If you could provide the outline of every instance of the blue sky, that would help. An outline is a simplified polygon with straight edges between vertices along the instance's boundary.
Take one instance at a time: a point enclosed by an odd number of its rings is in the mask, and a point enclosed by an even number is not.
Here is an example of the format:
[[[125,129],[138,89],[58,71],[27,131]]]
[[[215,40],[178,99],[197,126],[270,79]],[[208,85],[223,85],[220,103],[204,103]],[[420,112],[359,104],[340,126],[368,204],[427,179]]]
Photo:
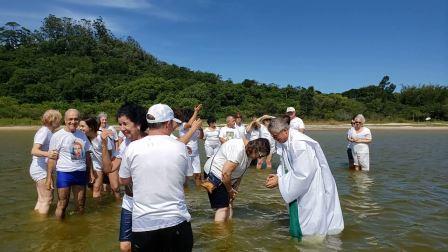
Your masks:
[[[432,84],[448,85],[448,0],[402,0],[387,0],[363,1],[359,0],[335,1],[317,1],[214,0],[158,0],[62,0],[28,1],[22,0],[10,1],[0,0],[0,24],[15,21],[28,28],[34,29],[40,26],[42,19],[50,13],[60,17],[83,18],[92,19],[102,16],[108,26],[117,37],[132,36],[149,52],[161,60],[191,69],[212,72],[221,75],[224,80],[230,79],[237,83],[245,79],[254,79],[260,82],[307,87],[312,86],[325,93],[338,92],[378,83],[384,75],[389,75],[396,86],[407,85]]]

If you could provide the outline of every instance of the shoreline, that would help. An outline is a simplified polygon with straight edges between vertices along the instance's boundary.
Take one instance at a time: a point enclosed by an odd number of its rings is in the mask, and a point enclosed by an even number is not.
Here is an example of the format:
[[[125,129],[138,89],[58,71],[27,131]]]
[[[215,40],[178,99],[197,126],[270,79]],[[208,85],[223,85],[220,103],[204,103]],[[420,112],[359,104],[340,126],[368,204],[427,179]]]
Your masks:
[[[377,124],[374,123],[370,124],[365,124],[366,127],[370,129],[381,130],[448,130],[448,124],[420,124],[398,123],[391,123]],[[350,124],[320,124],[306,124],[306,130],[346,130],[350,128]],[[33,125],[31,126],[0,126],[0,131],[20,131],[37,130],[42,126],[38,125]],[[119,127],[116,125],[111,125],[117,128]]]

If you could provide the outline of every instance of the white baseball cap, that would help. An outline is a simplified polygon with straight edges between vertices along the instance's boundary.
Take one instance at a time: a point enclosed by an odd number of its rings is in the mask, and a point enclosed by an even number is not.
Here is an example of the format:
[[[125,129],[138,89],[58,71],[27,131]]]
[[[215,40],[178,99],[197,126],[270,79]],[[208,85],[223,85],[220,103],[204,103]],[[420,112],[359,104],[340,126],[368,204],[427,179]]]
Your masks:
[[[295,108],[293,107],[288,107],[286,110],[287,114],[289,112],[295,112]]]
[[[147,116],[147,122],[150,123],[159,123],[168,121],[172,120],[176,122],[177,123],[182,123],[180,120],[174,117],[174,113],[173,111],[168,105],[164,104],[155,104],[148,109]],[[148,119],[148,115],[152,115],[155,119],[151,120],[152,119]]]

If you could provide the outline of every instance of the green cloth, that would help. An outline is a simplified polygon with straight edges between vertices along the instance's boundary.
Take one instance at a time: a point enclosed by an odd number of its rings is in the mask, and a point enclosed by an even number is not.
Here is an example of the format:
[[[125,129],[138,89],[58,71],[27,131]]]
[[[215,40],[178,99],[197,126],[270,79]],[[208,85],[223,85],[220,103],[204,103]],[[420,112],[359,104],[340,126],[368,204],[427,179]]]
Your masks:
[[[301,241],[302,237],[302,232],[300,226],[298,209],[298,205],[297,200],[295,200],[290,203],[289,204],[290,235],[294,237],[298,238],[298,241]],[[287,158],[287,153],[285,153],[285,149],[283,147],[282,149],[283,153],[282,154],[283,168],[286,174],[288,173],[290,169],[288,169],[287,165],[289,164],[284,159],[286,155]]]
[[[293,238],[294,237],[298,238],[299,242],[302,238],[302,232],[300,226],[299,220],[298,207],[297,200],[292,201],[294,202],[289,203],[290,226],[290,234]]]

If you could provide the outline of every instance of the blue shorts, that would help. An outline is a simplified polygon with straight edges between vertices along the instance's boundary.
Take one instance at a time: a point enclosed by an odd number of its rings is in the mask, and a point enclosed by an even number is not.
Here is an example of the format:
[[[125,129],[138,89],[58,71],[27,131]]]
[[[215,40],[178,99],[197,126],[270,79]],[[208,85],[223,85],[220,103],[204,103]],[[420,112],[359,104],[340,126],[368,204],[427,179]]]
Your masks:
[[[131,242],[132,228],[132,212],[123,208],[121,210],[120,226],[119,239],[120,242],[127,241]]]
[[[73,185],[78,185],[85,186],[87,183],[86,171],[81,171],[67,172],[57,171],[57,182],[56,184],[57,188],[65,188],[69,187]]]

